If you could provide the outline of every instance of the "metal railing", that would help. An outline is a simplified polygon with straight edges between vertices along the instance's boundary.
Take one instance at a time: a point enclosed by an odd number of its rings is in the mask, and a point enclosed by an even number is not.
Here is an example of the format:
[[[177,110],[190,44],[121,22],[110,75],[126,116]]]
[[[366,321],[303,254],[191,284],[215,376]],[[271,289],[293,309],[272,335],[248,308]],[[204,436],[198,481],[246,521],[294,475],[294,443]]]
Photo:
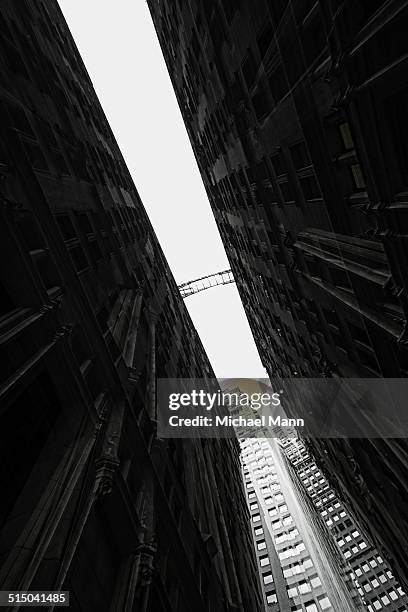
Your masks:
[[[179,285],[179,289],[182,297],[185,298],[196,293],[209,289],[216,286],[229,284],[235,282],[233,275],[231,270],[226,270],[221,272],[205,276]]]

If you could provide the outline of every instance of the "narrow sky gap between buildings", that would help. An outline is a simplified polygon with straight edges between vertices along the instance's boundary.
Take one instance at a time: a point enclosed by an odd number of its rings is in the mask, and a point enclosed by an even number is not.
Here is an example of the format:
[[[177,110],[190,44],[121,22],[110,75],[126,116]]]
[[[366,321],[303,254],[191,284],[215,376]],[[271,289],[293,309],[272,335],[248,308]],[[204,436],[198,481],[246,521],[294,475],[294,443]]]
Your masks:
[[[114,4],[107,0],[60,0],[59,4],[67,21],[97,93],[173,273],[178,283],[227,269],[229,265],[201,179],[146,3],[141,0],[118,0]],[[235,284],[209,290],[187,298],[186,303],[216,373],[219,377],[266,377]]]

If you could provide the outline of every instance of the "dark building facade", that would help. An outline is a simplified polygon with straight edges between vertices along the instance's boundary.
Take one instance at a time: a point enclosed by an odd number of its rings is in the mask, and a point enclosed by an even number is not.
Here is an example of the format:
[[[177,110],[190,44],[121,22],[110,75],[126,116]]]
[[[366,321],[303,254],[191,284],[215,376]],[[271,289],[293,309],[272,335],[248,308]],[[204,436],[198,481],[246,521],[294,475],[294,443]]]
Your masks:
[[[0,395],[1,479],[0,526],[0,585],[3,590],[70,590],[70,610],[95,611],[258,611],[262,604],[240,471],[239,450],[237,440],[177,441],[156,439],[155,382],[158,377],[213,377],[213,372],[177,288],[57,2],[39,0],[35,2],[5,0],[0,8],[0,122],[1,300],[0,341],[2,360]]]
[[[306,0],[246,1],[216,0],[183,2],[148,2],[157,33],[198,163],[259,352],[270,377],[406,377],[408,361],[407,342],[407,206],[408,132],[407,111],[408,3],[404,0]],[[407,588],[408,510],[408,455],[405,441],[355,439],[315,441],[314,448],[319,464],[328,474]]]

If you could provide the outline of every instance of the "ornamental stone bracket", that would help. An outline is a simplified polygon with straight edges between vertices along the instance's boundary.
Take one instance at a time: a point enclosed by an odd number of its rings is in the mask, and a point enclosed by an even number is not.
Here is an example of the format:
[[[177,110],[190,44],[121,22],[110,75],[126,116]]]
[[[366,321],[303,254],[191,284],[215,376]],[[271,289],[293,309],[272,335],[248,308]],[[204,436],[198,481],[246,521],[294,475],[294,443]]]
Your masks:
[[[155,569],[154,562],[157,552],[158,547],[154,536],[149,540],[138,545],[136,552],[139,552],[141,556],[140,579],[140,585],[144,587],[150,585],[156,570]]]
[[[124,411],[124,402],[122,401],[112,408],[107,426],[100,456],[96,461],[95,465],[96,469],[95,488],[95,497],[99,498],[109,494],[113,490],[116,474],[120,464],[119,456],[118,452],[119,448],[122,430]]]

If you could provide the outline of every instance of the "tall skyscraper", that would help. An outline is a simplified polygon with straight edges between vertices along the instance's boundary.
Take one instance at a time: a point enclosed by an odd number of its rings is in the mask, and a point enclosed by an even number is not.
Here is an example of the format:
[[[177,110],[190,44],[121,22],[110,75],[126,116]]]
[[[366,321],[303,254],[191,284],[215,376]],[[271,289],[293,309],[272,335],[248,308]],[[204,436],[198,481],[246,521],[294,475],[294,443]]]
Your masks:
[[[62,14],[55,0],[33,2],[5,0],[0,6],[0,121],[1,303],[0,338],[2,361],[0,388],[0,456],[1,486],[0,519],[0,585],[2,590],[70,590],[70,611],[111,611],[258,612],[261,601],[241,475],[237,440],[157,440],[155,387],[156,377],[213,377],[213,373]]]
[[[343,570],[344,563],[338,550],[327,550],[327,543],[318,538],[318,532],[308,524],[307,517],[288,477],[276,440],[260,438],[241,439],[242,462],[248,503],[250,509],[254,539],[258,560],[258,566],[263,587],[265,609],[280,612],[319,612],[326,610],[348,612],[356,612],[364,609],[357,592],[353,593],[354,584]]]
[[[320,516],[343,557],[349,578],[355,585],[369,612],[385,609],[391,612],[408,612],[408,598],[385,561],[378,552],[365,534],[361,533],[361,527],[357,524],[317,466],[313,458],[302,441],[295,438],[283,438],[278,441],[287,460],[292,483],[296,485],[296,490],[301,497],[306,495],[312,502],[315,513]]]
[[[406,215],[408,119],[406,78],[408,2],[404,1],[367,0],[303,0],[249,1],[213,0],[184,3],[165,0],[148,0],[152,17],[203,179],[260,355],[270,377],[407,377],[407,224]],[[335,479],[337,487],[407,589],[408,583],[408,489],[408,452],[406,440],[316,440],[314,448],[318,465]]]
[[[237,433],[240,437],[241,454],[248,506],[251,514],[254,541],[266,609],[273,604],[279,610],[285,610],[289,603],[292,609],[341,609],[351,605],[353,610],[365,610],[372,611],[385,609],[395,612],[408,612],[408,598],[387,564],[350,514],[316,464],[312,456],[293,428],[261,427],[250,429],[237,428]],[[267,392],[269,386],[253,381],[244,381],[230,392],[237,398],[241,392]],[[253,409],[236,404],[231,408],[232,414],[250,418],[254,416]],[[339,593],[346,599],[342,602],[338,601]],[[257,436],[247,439],[246,435]]]

